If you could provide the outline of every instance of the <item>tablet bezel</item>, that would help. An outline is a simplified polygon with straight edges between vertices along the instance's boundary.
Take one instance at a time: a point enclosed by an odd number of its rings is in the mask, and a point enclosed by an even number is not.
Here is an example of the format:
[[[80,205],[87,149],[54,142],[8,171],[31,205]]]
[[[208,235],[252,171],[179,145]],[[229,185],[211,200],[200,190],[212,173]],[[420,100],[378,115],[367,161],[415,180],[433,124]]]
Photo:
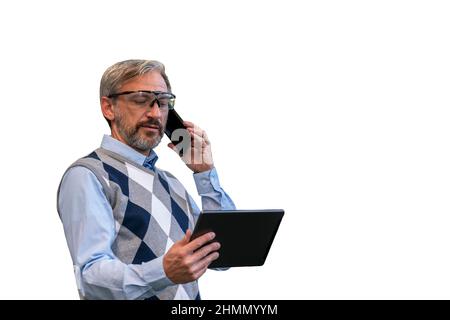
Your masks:
[[[252,266],[260,266],[264,264],[272,245],[282,219],[284,215],[284,210],[280,209],[264,209],[260,210],[205,210],[201,212],[194,229],[191,237],[191,241],[200,236],[213,230],[216,234],[216,238],[212,241],[218,241],[222,244],[219,250],[219,258],[211,263],[209,268],[222,268]]]

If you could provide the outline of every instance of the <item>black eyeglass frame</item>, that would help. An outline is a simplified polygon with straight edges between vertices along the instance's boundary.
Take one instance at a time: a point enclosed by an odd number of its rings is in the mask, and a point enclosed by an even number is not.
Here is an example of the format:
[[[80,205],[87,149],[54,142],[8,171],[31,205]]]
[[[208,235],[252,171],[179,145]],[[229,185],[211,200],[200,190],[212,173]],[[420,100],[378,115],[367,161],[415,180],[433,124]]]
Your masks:
[[[170,101],[168,107],[170,109],[174,109],[174,106],[176,97],[173,93],[169,92],[159,91],[141,90],[138,90],[136,91],[127,91],[116,93],[111,94],[106,97],[109,98],[115,98],[119,96],[135,93],[143,93],[154,94],[159,108],[160,106],[161,108],[160,103],[158,96],[161,94],[165,94],[170,96],[169,100],[172,100],[172,104]],[[150,104],[153,105],[154,101]]]

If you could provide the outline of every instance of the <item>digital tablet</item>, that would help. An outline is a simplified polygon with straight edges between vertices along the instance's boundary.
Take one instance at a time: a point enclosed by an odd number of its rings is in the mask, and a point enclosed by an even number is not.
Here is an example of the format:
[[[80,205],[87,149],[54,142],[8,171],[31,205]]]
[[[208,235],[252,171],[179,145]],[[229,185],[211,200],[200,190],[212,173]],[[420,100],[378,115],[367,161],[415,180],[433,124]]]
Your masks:
[[[209,265],[209,268],[238,267],[247,266],[263,266],[284,214],[284,210],[265,210],[205,210],[200,215],[194,229],[191,241],[204,234],[213,231],[216,235],[212,242],[218,241],[221,245],[219,251],[219,257]]]

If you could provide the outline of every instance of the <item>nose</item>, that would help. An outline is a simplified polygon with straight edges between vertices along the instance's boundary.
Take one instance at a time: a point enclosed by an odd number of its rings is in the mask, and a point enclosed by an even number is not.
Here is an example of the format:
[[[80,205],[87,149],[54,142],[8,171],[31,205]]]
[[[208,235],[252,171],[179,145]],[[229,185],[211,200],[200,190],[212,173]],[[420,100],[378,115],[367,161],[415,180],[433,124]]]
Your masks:
[[[150,109],[148,110],[147,111],[147,116],[154,118],[160,118],[161,116],[161,112],[157,101],[156,98],[152,105],[150,105]]]

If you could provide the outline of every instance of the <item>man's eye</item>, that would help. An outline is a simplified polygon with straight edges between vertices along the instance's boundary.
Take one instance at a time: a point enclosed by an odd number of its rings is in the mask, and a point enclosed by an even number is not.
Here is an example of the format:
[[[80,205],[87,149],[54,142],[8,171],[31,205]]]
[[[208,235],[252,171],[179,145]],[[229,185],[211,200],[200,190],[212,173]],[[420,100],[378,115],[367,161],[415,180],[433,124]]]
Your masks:
[[[148,100],[146,99],[135,99],[133,102],[137,104],[147,104]]]

